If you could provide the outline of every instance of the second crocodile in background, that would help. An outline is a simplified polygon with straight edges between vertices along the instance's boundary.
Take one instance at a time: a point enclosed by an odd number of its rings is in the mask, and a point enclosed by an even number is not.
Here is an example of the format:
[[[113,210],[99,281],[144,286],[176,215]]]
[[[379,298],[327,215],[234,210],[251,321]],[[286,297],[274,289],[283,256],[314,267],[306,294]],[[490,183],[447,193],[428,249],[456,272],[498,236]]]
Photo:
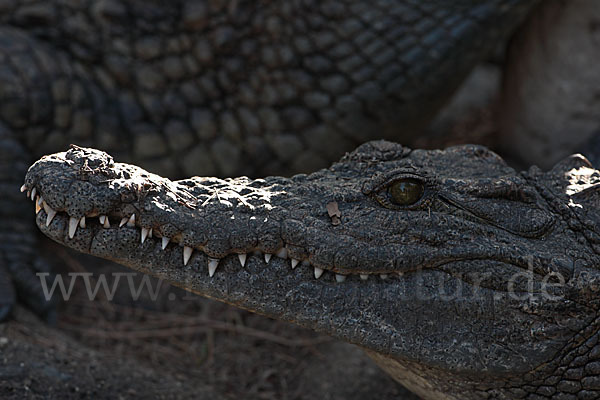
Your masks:
[[[426,399],[514,399],[562,398],[595,399],[600,396],[599,291],[600,278],[599,173],[581,155],[568,158],[546,173],[534,167],[518,174],[495,154],[480,146],[459,146],[440,151],[412,150],[393,143],[381,141],[364,144],[328,169],[289,178],[276,177],[223,179],[198,177],[173,182],[132,165],[116,163],[106,152],[74,146],[71,150],[42,158],[29,169],[22,190],[36,201],[37,226],[51,239],[80,251],[108,259],[164,279],[187,290],[278,319],[293,322],[359,345],[398,381]]]
[[[54,308],[44,300],[34,273],[50,269],[46,259],[39,256],[33,224],[25,224],[29,210],[21,201],[17,190],[29,165],[40,156],[64,150],[70,143],[107,150],[116,157],[174,179],[193,175],[232,176],[288,175],[321,169],[367,140],[386,138],[402,141],[419,134],[473,67],[501,44],[540,0],[381,0],[375,1],[131,0],[34,0],[0,2],[0,186],[5,194],[0,199],[0,238],[0,320],[7,318],[17,298],[39,314],[52,318]]]

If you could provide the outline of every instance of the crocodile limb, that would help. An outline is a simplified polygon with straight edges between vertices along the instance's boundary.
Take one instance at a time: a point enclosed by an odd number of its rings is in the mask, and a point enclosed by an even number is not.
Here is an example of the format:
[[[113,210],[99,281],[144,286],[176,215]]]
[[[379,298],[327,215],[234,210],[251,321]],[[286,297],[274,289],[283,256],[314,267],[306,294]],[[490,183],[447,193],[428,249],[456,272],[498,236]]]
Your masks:
[[[37,190],[43,201],[35,219],[40,230],[58,243],[157,276],[187,290],[275,318],[309,327],[358,345],[397,380],[426,399],[481,399],[596,398],[600,396],[599,292],[600,213],[600,174],[582,156],[572,156],[545,173],[535,167],[520,173],[507,166],[500,157],[483,147],[468,145],[433,151],[413,150],[386,141],[365,143],[329,168],[311,174],[283,177],[219,179],[200,176],[174,182],[132,165],[117,163],[105,152],[77,147],[41,159],[28,170],[23,191]]]
[[[46,267],[36,252],[34,225],[27,227],[27,209],[13,196],[28,165],[41,155],[63,150],[70,143],[100,148],[124,159],[172,178],[199,174],[215,176],[278,174],[313,171],[326,166],[365,140],[417,133],[459,84],[468,71],[517,25],[537,0],[428,0],[328,1],[276,2],[272,1],[114,0],[69,1],[65,0],[34,0],[25,2],[7,1],[0,4],[0,184],[7,196],[2,198],[0,240],[0,287],[9,288],[0,292],[0,314],[5,314],[14,301],[13,281],[22,297],[39,313],[47,309],[33,273]]]

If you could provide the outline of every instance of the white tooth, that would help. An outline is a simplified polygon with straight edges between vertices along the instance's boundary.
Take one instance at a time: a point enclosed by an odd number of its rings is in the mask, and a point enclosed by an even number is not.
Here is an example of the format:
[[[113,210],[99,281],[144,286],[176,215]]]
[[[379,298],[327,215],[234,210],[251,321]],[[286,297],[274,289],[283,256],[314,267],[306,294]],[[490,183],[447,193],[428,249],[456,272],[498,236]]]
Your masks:
[[[324,271],[323,269],[316,267],[314,267],[314,275],[316,279],[319,279],[323,273]]]
[[[26,185],[24,183],[20,188],[20,192],[22,193],[26,191],[27,189]]]
[[[170,238],[163,236],[162,239],[162,245],[161,243],[162,250],[164,250],[170,241]]]
[[[360,274],[360,279],[363,280],[367,280],[369,277],[369,275],[367,274]]]
[[[264,256],[265,262],[268,264],[271,258],[272,254],[268,253],[265,253]]]
[[[193,250],[191,247],[185,246],[184,245],[183,256],[183,262],[186,266],[192,254]]]
[[[127,223],[128,219],[127,217],[123,217],[120,222],[119,224],[119,228],[120,227],[124,226]]]
[[[219,260],[220,259],[209,258],[208,268],[210,277],[213,277],[218,266]]]
[[[56,214],[56,211],[52,210],[49,210],[51,211],[47,213],[46,226],[48,227],[52,221]]]
[[[238,254],[238,258],[240,263],[242,267],[244,267],[246,260],[247,255],[245,254]]]
[[[387,279],[388,278],[388,274],[380,274],[380,278],[383,280]]]
[[[148,232],[148,237],[151,238],[153,237],[153,228],[150,228]]]
[[[77,227],[80,221],[73,217],[70,217],[69,222],[69,229],[68,234],[69,238],[73,238],[76,231]]]
[[[291,267],[292,269],[296,268],[297,264],[298,266],[299,260],[292,258],[291,261]]]
[[[336,277],[336,281],[340,283],[345,281],[346,280],[346,276],[345,275],[337,274],[336,273],[335,279]]]
[[[46,226],[49,226],[55,216],[56,216],[57,212],[54,210],[49,206],[48,206],[46,202],[43,202],[43,206],[46,213],[47,213]]]
[[[128,220],[127,223],[127,227],[135,227],[135,214],[132,214]]]
[[[41,205],[43,201],[43,200],[39,195],[36,199],[35,204],[35,214],[37,215],[41,210]]]
[[[287,249],[284,247],[282,247],[276,254],[276,256],[283,259],[287,259]]]
[[[30,197],[31,201],[35,201],[34,200],[36,196],[37,191],[36,188],[33,188],[31,192]]]
[[[84,216],[80,219],[79,223],[79,227],[81,228],[85,228],[86,227],[86,223],[85,216]]]
[[[146,238],[148,235],[149,230],[146,228],[142,227],[141,230],[141,243],[143,244],[146,239]]]
[[[99,218],[100,223],[101,223],[104,228],[108,228],[110,227],[110,223],[108,217],[104,215],[100,215]]]

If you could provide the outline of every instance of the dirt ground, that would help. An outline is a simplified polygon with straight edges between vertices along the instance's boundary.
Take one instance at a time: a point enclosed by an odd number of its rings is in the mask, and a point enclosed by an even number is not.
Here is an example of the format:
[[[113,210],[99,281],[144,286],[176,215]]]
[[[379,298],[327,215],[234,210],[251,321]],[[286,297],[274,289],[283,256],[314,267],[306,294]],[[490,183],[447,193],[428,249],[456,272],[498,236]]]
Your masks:
[[[89,301],[82,281],[77,281],[71,298],[60,305],[58,320],[55,327],[48,326],[22,307],[16,311],[14,320],[0,326],[0,399],[159,398],[210,399],[417,399],[383,373],[358,348],[292,325],[269,319],[200,297],[188,295],[183,291],[166,285],[162,286],[155,301],[143,295],[134,302],[126,285],[119,285],[116,296],[108,302],[101,289],[96,300]],[[76,254],[51,243],[44,243],[44,253],[51,254],[62,263],[62,272],[92,271],[94,277],[127,271],[120,266]],[[151,284],[155,289],[159,282],[153,279]],[[136,288],[142,277],[136,275]]]
[[[0,399],[122,399],[137,398],[226,399],[418,399],[385,374],[357,347],[339,342],[311,331],[239,310],[217,302],[190,295],[164,284],[155,300],[143,296],[134,301],[126,285],[118,285],[115,297],[109,301],[102,292],[93,300],[88,299],[82,280],[77,280],[70,300],[60,304],[57,322],[52,328],[23,309],[16,310],[14,320],[0,325]],[[481,94],[465,89],[436,123],[437,128],[414,143],[414,147],[439,148],[460,143],[480,143],[493,147],[495,130],[491,121],[494,83],[500,73],[492,69],[473,79]],[[92,281],[102,273],[127,272],[123,267],[90,257],[82,256],[43,239],[42,252],[60,272],[92,272]],[[151,280],[152,287],[156,288],[157,280]]]

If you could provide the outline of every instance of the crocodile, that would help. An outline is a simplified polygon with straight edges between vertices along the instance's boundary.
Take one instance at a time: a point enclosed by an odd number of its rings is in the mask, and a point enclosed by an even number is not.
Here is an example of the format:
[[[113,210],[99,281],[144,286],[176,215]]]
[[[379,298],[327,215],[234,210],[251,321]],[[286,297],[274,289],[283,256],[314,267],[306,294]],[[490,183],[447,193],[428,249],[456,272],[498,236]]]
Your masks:
[[[299,172],[311,172],[326,166],[361,143],[378,138],[404,139],[416,135],[475,65],[504,39],[539,0],[379,0],[375,1],[311,0],[285,2],[240,0],[130,0],[27,0],[0,1],[0,185],[6,195],[0,198],[0,321],[7,315],[17,296],[41,315],[53,309],[44,301],[35,271],[48,271],[48,265],[36,252],[35,226],[27,223],[28,209],[15,194],[29,165],[42,155],[62,150],[71,143],[103,149],[125,161],[134,162],[151,171],[173,178],[195,175],[226,176],[290,175]]]
[[[385,140],[365,143],[329,168],[288,178],[272,176],[260,179],[199,177],[173,181],[130,164],[118,163],[104,151],[73,146],[68,151],[45,156],[30,167],[21,190],[35,202],[37,227],[52,240],[81,252],[108,259],[165,280],[187,290],[274,318],[308,327],[359,346],[399,382],[425,399],[596,399],[600,397],[600,191],[600,173],[581,155],[570,156],[545,173],[536,166],[519,173],[484,146],[462,145],[440,150],[414,150]]]

